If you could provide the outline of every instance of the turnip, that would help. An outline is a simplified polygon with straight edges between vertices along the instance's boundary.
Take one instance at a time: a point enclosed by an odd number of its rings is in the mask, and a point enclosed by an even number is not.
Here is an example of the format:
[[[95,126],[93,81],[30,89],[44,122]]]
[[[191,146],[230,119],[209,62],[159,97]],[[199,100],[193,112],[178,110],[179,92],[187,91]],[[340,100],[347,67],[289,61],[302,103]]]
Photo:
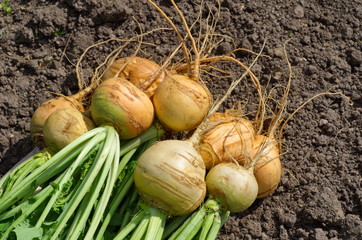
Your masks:
[[[211,169],[208,173],[206,179],[207,186],[209,197],[217,200],[225,210],[232,212],[240,212],[246,210],[255,200],[257,196],[258,192],[258,184],[256,179],[253,173],[253,169],[248,170],[241,166],[234,163],[220,163]]]
[[[57,110],[50,115],[45,122],[43,127],[44,137],[44,141],[47,146],[51,152],[56,153],[74,140],[88,131],[96,127],[92,120],[83,114],[79,111],[73,108],[63,108]]]
[[[81,94],[77,94],[69,97],[65,96],[56,97],[49,100],[41,104],[36,110],[33,114],[31,119],[30,126],[30,133],[33,141],[36,145],[41,144],[43,137],[43,127],[46,120],[53,112],[59,109],[66,108],[73,108],[79,111],[84,112],[84,108],[79,97],[83,92]]]
[[[202,84],[184,75],[173,74],[166,77],[162,83],[158,87],[153,97],[153,103],[155,107],[155,111],[158,119],[166,128],[175,131],[187,131],[195,129],[202,121],[205,117],[211,105],[211,95],[206,87]]]
[[[135,57],[130,57],[120,58],[114,61],[105,71],[102,77],[105,81],[106,80],[113,77],[125,79],[129,81],[142,90],[150,97],[152,96],[160,83],[162,82],[165,77],[165,73],[157,63],[148,59],[134,56]]]
[[[254,168],[254,175],[258,183],[258,194],[257,198],[262,198],[267,196],[273,193],[278,186],[281,179],[282,173],[282,169],[279,150],[276,140],[263,135],[256,135],[256,136],[253,142],[253,149],[254,153],[252,156],[257,159]]]
[[[110,78],[103,82],[93,93],[90,109],[93,121],[95,122],[97,126],[104,125],[111,125],[116,129],[119,134],[121,139],[129,139],[137,136],[149,128],[153,122],[154,118],[154,109],[151,101],[147,95],[130,82],[121,78]]]
[[[208,170],[219,163],[224,162],[240,161],[252,154],[253,141],[255,136],[255,131],[252,122],[244,118],[238,116],[234,116],[227,113],[216,113],[211,118],[210,127],[201,137],[199,152],[203,158],[205,165]]]
[[[205,168],[202,159],[195,149],[191,142],[176,140],[164,140],[153,145],[143,153],[137,163],[134,174],[135,184],[140,195],[152,206],[161,210],[169,215],[185,215],[190,213],[196,209],[204,199],[206,192],[206,186],[204,181],[205,175]]]

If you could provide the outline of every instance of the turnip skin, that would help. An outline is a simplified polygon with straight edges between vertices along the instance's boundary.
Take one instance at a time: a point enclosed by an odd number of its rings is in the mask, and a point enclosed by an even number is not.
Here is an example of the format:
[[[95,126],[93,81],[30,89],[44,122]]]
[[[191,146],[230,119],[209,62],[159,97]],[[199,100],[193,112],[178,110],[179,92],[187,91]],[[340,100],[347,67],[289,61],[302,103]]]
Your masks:
[[[159,71],[161,67],[155,62],[145,58],[134,56],[132,57],[128,57],[120,58],[116,60],[108,67],[104,73],[102,79],[106,80],[113,77],[126,79],[142,90],[150,97],[152,97],[159,84],[162,82],[166,75],[164,71]]]
[[[243,159],[250,157],[255,133],[252,122],[244,118],[235,117],[222,113],[216,113],[210,119],[212,124],[219,123],[216,125],[211,127],[209,130],[202,134],[199,151],[204,161],[207,170],[211,169],[214,166],[222,162],[227,162],[240,161]]]
[[[254,174],[256,179],[258,183],[259,189],[257,198],[263,198],[270,195],[275,191],[279,184],[282,176],[282,168],[278,146],[276,140],[263,135],[256,135],[253,144],[253,151],[254,149],[253,157],[257,160],[254,167]]]
[[[62,97],[51,98],[53,99],[48,100],[40,105],[35,111],[32,116],[30,123],[30,134],[35,145],[39,144],[42,140],[43,136],[43,127],[45,122],[50,115],[54,112],[59,109],[68,108],[73,108],[82,112],[85,110],[81,102],[72,97],[60,96]]]
[[[209,110],[212,102],[209,90],[202,84],[183,75],[173,74],[175,75],[168,75],[158,87],[153,97],[153,102],[158,120],[167,128],[173,131],[187,131],[195,129],[203,121]]]
[[[96,127],[93,121],[77,110],[73,108],[62,108],[64,109],[59,109],[52,113],[47,119],[44,124],[44,129],[43,127],[44,135],[44,141],[51,153],[55,153],[59,151],[80,136],[92,129]]]
[[[119,78],[112,78],[103,82],[94,92],[90,108],[93,121],[95,122],[97,126],[106,125],[114,126],[119,134],[121,139],[129,139],[137,136],[147,130],[153,122],[154,118],[154,109],[151,101],[146,94],[129,81]]]
[[[134,175],[135,184],[141,196],[153,207],[160,209],[170,215],[185,215],[195,210],[203,201],[206,194],[206,185],[204,180],[205,176],[205,168],[201,158],[190,142],[178,140],[166,140],[158,142],[153,145],[142,154],[137,163]]]
[[[234,163],[220,163],[212,168],[208,173],[206,177],[207,190],[211,198],[213,198],[220,203],[223,208],[228,211],[233,212],[240,212],[245,210],[252,205],[256,198],[258,193],[258,185],[252,171]]]

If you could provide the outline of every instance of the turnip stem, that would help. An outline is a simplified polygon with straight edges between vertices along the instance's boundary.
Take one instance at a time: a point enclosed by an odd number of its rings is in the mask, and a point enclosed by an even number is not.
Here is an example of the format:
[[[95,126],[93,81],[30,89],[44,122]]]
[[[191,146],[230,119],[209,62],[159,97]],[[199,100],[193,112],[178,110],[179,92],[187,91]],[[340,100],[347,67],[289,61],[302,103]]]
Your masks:
[[[206,233],[201,234],[207,234],[208,229],[212,228],[213,221],[213,217],[215,213],[219,211],[220,206],[219,203],[212,199],[208,199],[205,203],[202,204],[200,208],[196,211],[177,229],[168,240],[177,240],[192,239],[200,230],[202,225],[206,225],[204,226]]]
[[[221,217],[220,216],[219,212],[215,212],[214,221],[213,219],[212,225],[208,234],[206,240],[215,240],[220,229],[222,225]]]
[[[18,208],[17,211],[18,212],[21,210],[25,211],[7,228],[7,230],[4,234],[0,240],[5,239],[8,234],[19,224],[23,221],[33,212],[53,193],[54,189],[53,185],[48,185],[47,187],[42,190],[34,196],[33,195],[33,199],[35,199],[35,202],[30,204],[28,203],[29,199],[16,207],[14,209]],[[13,214],[13,209],[8,212],[2,215],[0,220],[6,219],[7,218],[12,216],[6,216],[10,213]],[[54,182],[54,184],[59,184],[60,180],[64,177],[64,173],[63,172]],[[29,204],[28,208],[25,207]],[[4,215],[4,218],[2,218],[3,215]]]
[[[52,237],[49,239],[53,240],[57,239],[58,235],[62,232],[66,224],[70,217],[71,217],[86,193],[88,192],[90,187],[93,183],[93,181],[102,167],[104,162],[105,161],[114,141],[116,137],[115,135],[115,131],[113,127],[105,127],[107,130],[107,134],[105,142],[102,144],[104,145],[101,149],[101,154],[98,154],[94,162],[79,188],[78,189],[73,197],[68,203],[59,217],[55,225],[50,229],[48,231],[46,235],[48,237]]]
[[[190,236],[194,229],[198,227],[198,223],[203,221],[204,216],[205,218],[206,212],[204,204],[202,207],[198,209],[195,213],[191,215],[190,221],[184,222],[186,223],[181,226],[182,230],[178,233],[176,230],[175,234],[176,232],[175,236],[174,233],[169,239],[181,240],[185,240],[188,236]]]
[[[125,178],[123,181],[124,183],[119,187],[119,191],[116,193],[116,197],[115,197],[110,205],[110,208],[108,212],[104,217],[104,219],[101,227],[97,235],[96,239],[102,239],[104,233],[113,215],[117,209],[117,208],[122,201],[126,195],[130,190],[133,183],[133,176],[132,178],[133,173],[131,171]]]
[[[53,190],[51,186],[49,185],[46,189],[42,190],[44,191],[43,195],[42,193],[39,198],[33,203],[32,203],[31,207],[30,207],[15,220],[7,229],[3,234],[0,239],[1,240],[6,240],[11,231],[19,224],[37,208],[38,208],[40,204],[44,202],[48,196],[52,193]]]
[[[88,231],[84,239],[92,239],[94,238],[94,234],[104,214],[104,212],[111,196],[113,188],[115,184],[117,177],[117,172],[119,164],[119,143],[118,134],[117,134],[115,150],[115,153],[111,154],[111,158],[113,158],[113,160],[110,165],[111,166],[104,166],[110,171],[106,182],[105,185],[103,193],[95,210],[92,220],[88,229]],[[102,178],[101,181],[99,185],[104,185],[104,181]],[[107,160],[106,165],[108,162]]]
[[[80,210],[80,219],[77,218],[78,214],[72,223],[75,223],[75,227],[71,233],[70,229],[69,231],[67,239],[71,240],[74,239],[78,239],[79,235],[83,230],[89,218],[91,211],[96,204],[96,201],[100,201],[99,202],[88,230],[89,231],[94,228],[94,232],[97,227],[92,226],[97,220],[93,219],[98,216],[102,216],[104,214],[97,212],[99,206],[108,203],[109,196],[114,184],[116,176],[115,171],[117,171],[118,161],[118,151],[119,147],[117,144],[119,140],[117,136],[114,141],[117,145],[112,148],[105,162],[100,175],[98,175],[92,186],[90,191],[86,195],[81,204]],[[98,198],[101,190],[105,183],[105,187],[102,196],[99,200]],[[104,195],[108,195],[108,198],[104,199]],[[104,181],[107,177],[107,182]],[[110,166],[115,164],[117,166]],[[114,171],[110,171],[111,168]],[[108,189],[111,188],[111,190]]]
[[[197,222],[196,224],[190,232],[189,235],[185,236],[187,238],[184,240],[190,240],[194,239],[194,238],[199,231],[202,226],[203,222],[204,221],[199,221],[201,222]],[[178,238],[176,239],[180,239],[180,240],[182,239]]]
[[[154,239],[161,240],[162,240],[163,233],[165,228],[166,223],[166,219],[167,217],[166,215],[164,220],[163,220],[161,225],[156,235],[156,238]]]
[[[139,224],[138,226],[132,235],[131,239],[129,240],[141,240],[145,234],[148,226],[149,226],[150,222],[150,217],[148,214]]]
[[[80,146],[82,144],[94,136],[101,132],[105,132],[105,129],[100,127],[91,130],[83,135],[76,139],[56,154],[44,164],[33,172],[30,176],[27,177],[25,181],[30,182],[34,179],[34,176],[36,176],[44,171],[47,171],[50,167],[55,165],[59,162],[63,162],[64,157],[74,150],[77,150]],[[21,188],[21,186],[18,187]]]
[[[73,220],[67,235],[66,239],[70,240],[73,239],[77,239],[79,235],[83,230],[85,225],[88,220],[88,217],[94,205],[94,199],[97,199],[98,195],[97,189],[99,185],[92,185],[92,187],[90,191],[86,194],[81,203]],[[100,176],[99,174],[95,180],[95,183],[99,181]]]
[[[25,208],[28,203],[28,201],[25,201],[10,210],[0,215],[0,221],[4,220],[13,216],[14,216],[23,209]],[[47,193],[46,189],[44,189],[38,193],[35,197],[39,199],[40,198],[41,198]],[[50,186],[49,188],[51,188]]]
[[[173,232],[170,238],[167,239],[170,240],[174,240],[186,227],[191,221],[194,215],[198,214],[198,211],[196,211],[185,220],[187,221],[183,221],[182,225],[180,226],[179,227],[176,231]]]
[[[170,223],[167,223],[163,234],[162,239],[164,239],[166,238],[182,225],[188,218],[191,215],[185,215],[181,216],[178,216],[173,218]]]
[[[48,202],[47,205],[42,214],[38,219],[36,226],[36,228],[40,228],[45,219],[49,213],[60,193],[61,193],[64,186],[70,179],[71,177],[79,166],[84,162],[86,158],[85,157],[98,143],[104,139],[105,135],[102,133],[97,135],[93,138],[90,141],[83,149],[71,166],[67,169],[63,177],[59,183],[59,189],[57,189],[51,198]]]
[[[129,222],[132,215],[136,210],[134,206],[138,205],[136,203],[138,195],[135,189],[134,189],[132,194],[131,197],[130,201],[129,201],[127,209],[123,217],[122,223],[120,229],[123,229]],[[133,182],[133,175],[132,177],[132,184]]]
[[[158,231],[163,231],[164,221],[165,223],[167,215],[162,212],[158,209],[151,207],[149,209],[150,216],[150,220],[149,224],[145,238],[145,240],[156,240],[157,235],[159,235]],[[162,233],[161,236],[162,238]]]
[[[205,240],[211,227],[212,227],[214,219],[218,213],[216,212],[209,212],[206,217],[204,221],[203,220],[202,229],[200,235],[199,240]]]
[[[137,150],[141,153],[142,152],[149,147],[149,145],[156,141],[156,138],[152,138],[154,139],[149,140],[145,143],[139,149],[133,149],[123,156],[118,168],[117,172],[117,176],[121,175],[122,171],[127,170],[126,175],[122,180],[121,185],[117,188],[117,192],[113,193],[115,196],[110,204],[110,207],[106,215],[103,214],[103,221],[99,231],[98,231],[96,239],[101,239],[112,217],[119,205],[123,200],[127,193],[129,193],[133,182],[133,170],[134,166],[126,169],[122,166],[129,163],[132,158]],[[133,196],[137,197],[137,193],[134,191],[132,191],[132,195],[130,196],[128,201],[121,207],[126,210],[128,204],[131,200]],[[123,219],[127,218],[126,215]]]
[[[19,200],[25,197],[25,199],[33,193],[38,186],[45,182],[46,175],[49,179],[61,171],[58,170],[63,168],[61,167],[70,163],[82,149],[81,147],[78,149],[76,149],[67,156],[61,164],[56,164],[49,168],[51,169],[46,169],[41,173],[37,176],[33,176],[34,179],[30,180],[28,179],[34,172],[24,179],[23,182],[27,183],[26,185],[22,184],[14,187],[8,192],[2,196],[0,200],[1,204],[0,205],[0,213],[2,213],[10,207]],[[41,167],[44,165],[40,166]]]
[[[123,239],[128,236],[135,227],[137,229],[132,233],[131,240],[155,240],[162,239],[163,232],[167,215],[160,211],[159,209],[151,207],[147,205],[142,205],[141,208],[142,208],[130,222],[123,228],[121,230],[117,236],[116,236],[115,240],[119,240]],[[139,220],[138,217],[140,214],[144,214],[143,219]],[[137,221],[134,220],[137,218]]]
[[[50,154],[46,152],[43,153],[45,154],[41,154],[41,156],[36,158],[29,162],[30,163],[26,165],[25,169],[23,169],[19,175],[15,177],[16,181],[15,179],[13,186],[17,186],[18,185],[23,184],[25,178],[38,167],[45,163],[50,157]]]
[[[145,132],[138,136],[134,138],[129,140],[123,145],[121,145],[120,157],[121,156],[122,156],[132,149],[139,147],[141,144],[153,138],[157,137],[157,139],[161,137],[164,133],[164,129],[162,127],[159,123],[155,123],[146,130]]]
[[[0,214],[12,205],[18,200],[25,196],[36,189],[40,185],[54,176],[69,165],[69,163],[80,151],[85,142],[98,133],[103,132],[105,128],[96,128],[86,133],[78,138],[56,154],[43,164],[36,169],[23,180],[27,185],[22,184],[14,186],[10,191],[3,195],[0,199]]]
[[[130,150],[128,153],[123,156],[118,167],[117,174],[117,176],[121,176],[120,175],[124,169],[124,168],[126,165],[134,155],[137,150],[137,148],[133,148],[135,149]]]
[[[103,216],[103,222],[101,227],[97,235],[96,239],[101,239],[112,217],[120,203],[122,202],[126,194],[130,192],[130,189],[133,184],[133,173],[134,165],[131,169],[127,169],[128,172],[122,181],[122,185],[117,188],[118,189],[116,193],[114,193],[115,197],[111,203],[109,210],[105,216]],[[138,150],[140,154],[146,150],[149,146],[157,140],[156,136],[155,136],[143,144],[140,148],[136,149],[136,148],[131,150],[126,154],[122,158],[118,167],[117,176],[120,176],[123,170],[127,170],[123,167],[127,165],[132,158],[137,150]],[[129,199],[131,200],[133,195],[135,200],[137,196],[136,191],[132,191],[132,194]],[[126,213],[123,220],[129,219],[128,218]],[[128,206],[122,206],[124,209]],[[126,225],[126,222],[123,224]],[[136,161],[137,159],[133,160]],[[133,201],[130,202],[133,203]]]
[[[17,167],[12,170],[8,171],[10,172],[4,176],[0,179],[0,197],[4,194],[10,191],[13,187],[18,185],[23,182],[24,178],[30,174],[37,166],[39,166],[45,162],[50,159],[50,154],[46,151],[42,151],[35,154],[28,158]]]
[[[6,179],[8,179],[10,175],[14,174],[17,171],[22,168],[31,161],[32,158],[36,157],[40,157],[39,153],[40,149],[37,147],[36,147],[32,150],[24,157],[11,168],[6,174],[1,177],[0,182],[0,193]],[[43,153],[47,153],[48,156],[50,154],[46,151],[41,151],[40,154]]]
[[[133,187],[134,186],[131,187],[133,188],[129,190],[131,194],[131,195],[128,196],[122,204],[119,209],[119,218],[120,220],[124,219],[127,211],[127,209],[130,205],[133,197],[135,194],[137,197],[137,193]],[[122,220],[119,224],[120,227],[122,223]],[[133,177],[132,175],[131,177],[133,180]],[[132,185],[133,185],[133,181],[132,179]],[[127,180],[129,180],[128,178],[127,176]],[[123,201],[123,196],[122,199]],[[113,216],[113,211],[112,214]],[[133,175],[133,173],[131,174]],[[116,208],[115,209],[116,211]]]
[[[230,214],[230,212],[228,211],[222,211],[221,216],[221,221],[222,225],[227,221]]]
[[[43,151],[39,153],[40,149],[36,147],[24,157],[16,164],[4,175],[0,178],[0,198],[4,192],[4,188],[6,183],[16,174],[16,172],[23,168],[26,168],[26,165],[30,162],[31,162],[33,158],[37,158],[41,157],[42,154],[46,153],[47,159],[47,161],[50,156],[50,155],[47,151]]]
[[[144,209],[143,209],[139,211],[125,227],[126,228],[121,229],[121,230],[114,239],[115,240],[121,240],[125,238],[134,228],[136,228],[143,219],[147,217],[148,211]]]

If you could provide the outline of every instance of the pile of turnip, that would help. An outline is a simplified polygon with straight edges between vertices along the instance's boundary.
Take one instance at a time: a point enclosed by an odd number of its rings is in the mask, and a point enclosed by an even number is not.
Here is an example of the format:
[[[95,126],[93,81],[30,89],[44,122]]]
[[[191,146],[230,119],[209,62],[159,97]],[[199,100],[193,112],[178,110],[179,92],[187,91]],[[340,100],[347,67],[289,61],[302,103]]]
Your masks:
[[[208,56],[218,43],[214,33],[216,21],[203,30],[200,26],[200,35],[196,39],[192,34],[193,25],[189,26],[177,5],[171,0],[172,5],[180,18],[186,32],[183,36],[176,25],[156,4],[149,0],[150,4],[160,13],[171,26],[181,43],[162,64],[136,55],[120,57],[123,48],[132,41],[141,44],[141,35],[131,39],[107,57],[104,63],[97,67],[93,79],[86,85],[82,80],[78,62],[77,71],[80,91],[72,96],[59,96],[49,100],[38,107],[31,120],[31,136],[39,151],[0,179],[0,239],[150,239],[215,239],[220,229],[230,213],[243,211],[250,207],[256,199],[265,197],[273,193],[280,182],[282,171],[280,156],[280,137],[277,133],[281,123],[289,87],[285,90],[279,109],[273,116],[267,130],[264,125],[266,100],[258,79],[250,70],[261,54],[263,47],[250,65],[246,66],[230,54],[219,56]],[[233,91],[249,75],[259,100],[254,120],[245,117],[241,109],[231,109],[221,112],[220,108]],[[232,82],[223,96],[213,96],[201,74],[211,69],[226,72],[213,66],[220,62],[231,62],[245,71]],[[181,48],[184,58],[171,65],[173,57]],[[200,13],[199,22],[203,24]],[[186,139],[179,137],[188,135]]]

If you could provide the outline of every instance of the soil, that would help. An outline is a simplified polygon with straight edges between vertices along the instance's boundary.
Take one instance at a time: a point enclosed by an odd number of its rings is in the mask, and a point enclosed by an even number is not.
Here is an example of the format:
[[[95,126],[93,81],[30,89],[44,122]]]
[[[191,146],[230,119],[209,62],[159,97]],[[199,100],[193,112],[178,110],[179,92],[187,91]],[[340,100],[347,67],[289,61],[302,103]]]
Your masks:
[[[292,69],[292,80],[285,118],[310,98],[321,92],[334,92],[340,95],[323,95],[306,104],[289,122],[284,133],[282,162],[284,170],[280,185],[271,196],[258,200],[245,212],[231,215],[219,234],[220,239],[362,239],[362,157],[362,0],[317,0],[275,1],[221,0],[219,23],[216,29],[217,33],[229,36],[214,49],[213,54],[222,55],[236,48],[244,48],[257,52],[261,49],[263,42],[267,40],[263,53],[270,57],[261,57],[252,70],[265,88],[273,94],[281,93],[288,80],[289,72],[282,48],[288,39],[286,49]],[[0,10],[0,175],[5,173],[34,147],[29,134],[30,119],[37,106],[57,93],[69,95],[78,91],[76,72],[74,64],[86,48],[93,44],[112,38],[127,40],[137,34],[163,27],[169,27],[162,17],[145,1],[119,0],[115,1],[49,0],[26,1],[22,0],[9,0],[9,6],[13,9],[10,13]],[[138,54],[161,62],[168,56],[178,43],[177,37],[171,30],[159,30],[144,37],[145,43]],[[98,47],[87,54],[82,64],[84,78],[88,80],[96,65],[101,63],[105,56],[125,42],[114,41]],[[199,1],[176,1],[189,23],[195,21],[198,11]],[[248,98],[246,84],[241,84],[223,108],[228,108],[237,101],[244,101]],[[209,82],[209,87],[215,95],[223,92],[229,82],[217,78]],[[161,8],[172,17],[178,27],[182,25],[170,3],[162,1]],[[250,64],[256,55],[245,51],[240,51],[232,55],[246,64]],[[124,48],[120,56],[134,54],[137,43]],[[240,75],[243,71],[224,63],[222,68]],[[217,5],[212,1],[208,6],[215,13]]]

